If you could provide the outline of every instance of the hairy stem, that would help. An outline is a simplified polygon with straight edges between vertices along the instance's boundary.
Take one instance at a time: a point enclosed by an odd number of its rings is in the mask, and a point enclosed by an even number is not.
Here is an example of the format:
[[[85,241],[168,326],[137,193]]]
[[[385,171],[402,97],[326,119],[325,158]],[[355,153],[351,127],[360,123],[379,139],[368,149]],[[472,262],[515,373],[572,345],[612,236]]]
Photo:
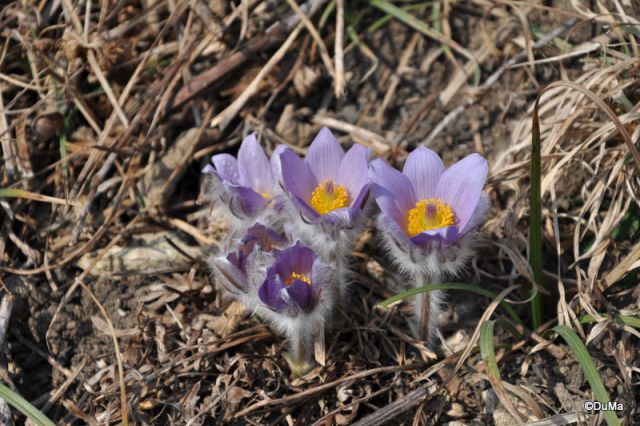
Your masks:
[[[415,331],[416,338],[426,342],[427,346],[431,346],[431,343],[436,325],[435,322],[438,308],[437,304],[439,299],[436,294],[432,294],[432,292],[424,292],[419,295],[415,305],[415,311],[417,322],[417,328]],[[441,279],[440,273],[434,273],[430,275],[422,271],[417,273],[414,279],[414,287],[418,288],[430,284],[439,283]]]

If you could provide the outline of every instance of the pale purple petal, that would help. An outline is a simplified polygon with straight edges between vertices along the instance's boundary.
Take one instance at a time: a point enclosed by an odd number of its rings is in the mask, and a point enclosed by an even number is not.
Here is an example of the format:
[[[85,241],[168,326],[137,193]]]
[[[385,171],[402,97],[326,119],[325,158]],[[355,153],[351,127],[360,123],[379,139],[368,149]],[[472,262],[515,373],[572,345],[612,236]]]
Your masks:
[[[354,144],[347,152],[344,156],[340,164],[338,169],[336,182],[341,185],[345,185],[349,191],[351,199],[351,204],[360,193],[363,187],[368,184],[369,180],[368,171],[367,148],[358,144]]]
[[[314,300],[313,295],[313,291],[310,285],[302,280],[296,279],[290,285],[285,288],[294,306],[301,310],[306,312],[312,308]]]
[[[307,218],[314,219],[320,217],[320,214],[308,204],[308,203],[297,196],[291,194],[290,199],[293,205]]]
[[[463,235],[472,230],[482,225],[488,214],[490,209],[490,202],[488,197],[483,193],[478,203],[478,204],[471,217],[464,228],[461,232],[462,236]]]
[[[282,170],[283,182],[285,190],[293,195],[298,197],[308,203],[314,190],[317,188],[318,183],[308,165],[297,156],[296,154],[289,150],[285,150],[280,156]]]
[[[344,156],[344,151],[334,136],[328,128],[323,127],[313,141],[309,148],[306,158],[306,162],[311,169],[317,181],[321,182],[327,179],[336,180],[339,166]]]
[[[459,229],[456,225],[435,229],[422,232],[412,237],[411,236],[411,241],[415,244],[422,247],[426,246],[430,242],[436,240],[447,244],[451,244],[458,240],[460,237]]]
[[[221,179],[225,181],[229,182],[233,184],[239,184],[240,175],[236,158],[230,155],[225,153],[212,156],[211,160],[215,168],[216,172]]]
[[[395,219],[384,213],[380,213],[378,217],[377,223],[379,228],[393,235],[397,239],[403,241],[408,242],[410,239],[406,233],[405,228],[400,225]]]
[[[284,285],[278,275],[274,274],[267,277],[263,284],[262,284],[258,290],[258,295],[261,301],[267,305],[271,309],[279,312],[283,310],[287,307],[287,303],[283,299],[281,295]]]
[[[403,170],[403,174],[407,176],[413,187],[418,199],[429,199],[434,197],[439,179],[444,171],[444,166],[439,156],[433,151],[422,146],[420,146],[410,153],[405,163]]]
[[[277,183],[282,181],[282,169],[280,156],[284,151],[290,149],[285,145],[280,143],[274,150],[271,157],[270,162],[274,181],[277,185]]]
[[[464,229],[477,207],[480,199],[485,181],[488,171],[488,165],[486,160],[478,154],[474,153],[457,162],[445,171],[441,177],[436,190],[436,196],[442,199],[446,203],[450,205],[456,217],[458,229]]]
[[[243,213],[248,216],[255,216],[261,212],[267,205],[269,201],[250,188],[242,186],[234,186],[228,188],[238,199]]]
[[[271,194],[274,188],[270,161],[263,149],[257,141],[255,133],[249,135],[243,140],[238,153],[239,184],[253,189],[256,191]]]
[[[373,184],[371,188],[373,194],[382,212],[395,220],[403,229],[406,228],[406,216],[408,211],[414,207],[416,198],[414,191],[408,178],[381,159],[377,159],[372,162],[370,171]]]

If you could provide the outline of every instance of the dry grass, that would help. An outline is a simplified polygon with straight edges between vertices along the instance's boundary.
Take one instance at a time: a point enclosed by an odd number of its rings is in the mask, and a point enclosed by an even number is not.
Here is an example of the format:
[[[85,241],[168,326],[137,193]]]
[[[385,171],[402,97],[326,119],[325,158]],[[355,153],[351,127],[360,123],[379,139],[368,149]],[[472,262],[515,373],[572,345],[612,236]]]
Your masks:
[[[166,1],[16,1],[0,7],[0,216],[0,282],[3,293],[16,298],[0,378],[61,424],[145,423],[150,424],[419,424],[448,422],[506,424],[551,418],[594,423],[599,419],[582,413],[582,402],[594,397],[567,345],[546,331],[559,323],[574,329],[588,346],[611,398],[626,405],[618,415],[627,425],[640,417],[639,333],[633,326],[612,320],[615,315],[640,316],[640,202],[638,22],[630,1],[582,2],[433,2],[393,2],[408,14],[390,20],[382,1]],[[343,141],[361,143],[398,165],[412,148],[424,142],[450,162],[472,151],[480,152],[491,161],[488,189],[494,206],[481,251],[464,280],[500,294],[495,301],[451,293],[448,317],[443,319],[444,349],[438,358],[410,337],[399,306],[383,312],[372,307],[398,290],[399,278],[386,266],[370,229],[363,235],[352,262],[357,279],[350,306],[326,338],[326,365],[293,382],[281,354],[284,342],[219,293],[202,259],[217,250],[226,225],[202,200],[200,170],[212,153],[233,152],[245,132],[257,130],[267,149],[284,142],[302,153],[321,124],[333,128]],[[526,295],[533,281],[527,258],[529,164],[534,101],[546,85],[540,100],[545,294],[543,326],[537,330],[515,324],[497,305],[504,298],[526,319],[529,315]],[[477,346],[481,320],[496,318],[495,345],[501,384],[488,377]],[[597,323],[580,320],[590,314]]]

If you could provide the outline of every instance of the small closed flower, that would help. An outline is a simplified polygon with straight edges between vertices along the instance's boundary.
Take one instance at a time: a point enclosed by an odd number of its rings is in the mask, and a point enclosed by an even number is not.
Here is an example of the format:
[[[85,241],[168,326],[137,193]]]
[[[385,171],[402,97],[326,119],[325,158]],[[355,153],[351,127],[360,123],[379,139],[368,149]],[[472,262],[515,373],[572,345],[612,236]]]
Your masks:
[[[212,198],[221,200],[228,209],[232,217],[241,222],[245,221],[251,223],[265,214],[268,207],[280,208],[277,198],[281,193],[277,181],[274,177],[273,167],[280,150],[276,151],[270,162],[266,154],[257,141],[255,132],[244,138],[239,149],[237,159],[228,153],[215,155],[211,159],[212,164],[206,166],[202,171],[209,174],[213,177]],[[267,217],[266,222],[272,221]]]
[[[488,209],[488,202],[482,191],[488,170],[487,160],[477,154],[472,154],[457,162],[446,170],[439,156],[435,152],[420,146],[409,155],[401,173],[379,158],[371,163],[372,191],[381,212],[376,223],[392,258],[401,269],[412,275],[416,287],[429,283],[438,283],[443,277],[456,275],[473,253],[474,231],[483,221]],[[420,324],[417,334],[428,341],[438,316],[440,293],[431,291],[431,299],[415,302]]]
[[[266,278],[259,290],[259,297],[272,311],[291,316],[296,316],[302,313],[308,313],[312,311],[320,297],[323,287],[328,284],[325,276],[321,275],[323,266],[312,250],[298,241],[295,245],[281,252],[272,266],[267,269]]]

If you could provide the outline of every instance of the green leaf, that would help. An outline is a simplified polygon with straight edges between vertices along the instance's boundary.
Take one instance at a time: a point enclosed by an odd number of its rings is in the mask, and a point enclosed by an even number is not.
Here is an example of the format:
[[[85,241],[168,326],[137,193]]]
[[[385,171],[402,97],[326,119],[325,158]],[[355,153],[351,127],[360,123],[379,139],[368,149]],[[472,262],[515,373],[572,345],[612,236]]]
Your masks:
[[[472,285],[461,283],[444,283],[442,284],[430,284],[423,287],[410,289],[395,295],[377,304],[377,307],[384,308],[403,299],[426,292],[441,290],[464,290],[485,296],[494,300],[498,295],[488,290]],[[518,324],[523,324],[523,322],[512,307],[503,301],[499,304],[505,308],[510,317]]]
[[[610,400],[594,362],[590,356],[585,345],[574,331],[566,326],[562,325],[558,325],[552,329],[559,334],[567,343],[578,361],[588,381],[596,399],[603,404],[607,404]],[[602,411],[604,418],[609,426],[621,425],[620,421],[614,411]]]
[[[530,219],[529,242],[529,261],[533,272],[533,276],[535,283],[539,288],[543,288],[542,233],[541,180],[541,149],[539,119],[538,116],[539,96],[534,106],[532,117],[532,141],[531,164],[530,171],[531,175],[530,186]],[[542,323],[543,312],[542,305],[542,296],[539,291],[533,297],[531,301],[532,330],[536,331]]]
[[[640,318],[632,316],[619,314],[615,314],[613,317],[614,321],[628,325],[635,328],[640,328]],[[584,315],[579,318],[580,323],[585,324],[598,322],[592,315]],[[598,315],[606,320],[608,314],[604,313],[600,314]]]
[[[48,418],[40,411],[14,391],[4,385],[5,384],[0,383],[0,397],[4,398],[9,404],[26,416],[35,424],[39,426],[55,426],[55,423]]]

